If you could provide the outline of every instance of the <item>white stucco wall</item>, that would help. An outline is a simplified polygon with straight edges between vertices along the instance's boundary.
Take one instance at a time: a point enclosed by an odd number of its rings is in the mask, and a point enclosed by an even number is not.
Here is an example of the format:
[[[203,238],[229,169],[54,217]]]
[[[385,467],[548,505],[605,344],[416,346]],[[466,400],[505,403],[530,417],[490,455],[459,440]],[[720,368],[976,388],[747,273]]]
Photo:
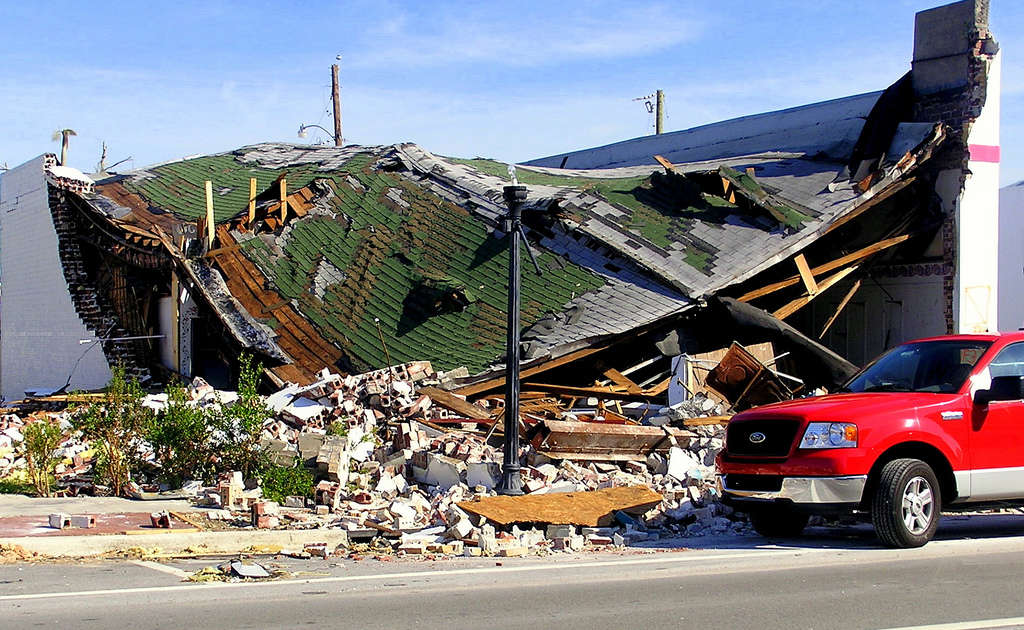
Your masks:
[[[0,392],[6,400],[21,399],[28,388],[58,388],[64,386],[74,366],[70,389],[92,389],[104,386],[110,379],[110,370],[102,351],[96,344],[80,344],[78,340],[95,338],[78,316],[71,299],[59,259],[57,236],[49,210],[47,186],[44,175],[43,158],[39,157],[0,175],[0,281],[3,287],[3,298],[0,310]]]
[[[958,269],[954,310],[956,330],[963,333],[993,331],[997,330],[999,243],[999,164],[1000,54],[996,54],[991,62],[988,75],[986,101],[981,114],[972,126],[968,140],[971,155],[969,171],[957,209],[958,251]]]
[[[936,262],[910,265],[901,265],[878,270],[874,279],[865,279],[860,288],[820,341],[860,367],[882,352],[903,342],[924,337],[946,334],[943,306],[943,286],[942,263]],[[844,281],[812,301],[801,324],[816,339],[852,285],[851,281]]]

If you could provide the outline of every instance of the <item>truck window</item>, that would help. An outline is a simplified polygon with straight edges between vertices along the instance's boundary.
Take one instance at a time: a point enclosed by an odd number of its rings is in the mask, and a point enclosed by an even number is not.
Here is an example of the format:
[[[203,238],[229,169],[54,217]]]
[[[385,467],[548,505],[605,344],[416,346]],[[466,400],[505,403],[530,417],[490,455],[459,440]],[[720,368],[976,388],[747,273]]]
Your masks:
[[[1024,343],[1016,343],[1008,346],[999,352],[989,365],[989,369],[991,377],[1004,376],[1024,376]]]
[[[845,389],[854,392],[873,392],[880,391],[950,393],[958,391],[977,362],[991,344],[986,341],[964,340],[938,340],[905,344],[895,348],[874,361],[848,383]],[[1020,367],[1024,370],[1024,343],[1020,350]]]

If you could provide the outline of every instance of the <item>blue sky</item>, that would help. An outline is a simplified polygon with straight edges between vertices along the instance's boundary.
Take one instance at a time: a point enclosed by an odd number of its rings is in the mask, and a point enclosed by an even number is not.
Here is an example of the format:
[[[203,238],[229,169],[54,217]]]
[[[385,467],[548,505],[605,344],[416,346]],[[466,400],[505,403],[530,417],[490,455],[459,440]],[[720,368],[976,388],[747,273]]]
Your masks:
[[[435,153],[518,161],[653,133],[653,118],[635,98],[663,89],[666,93],[667,131],[884,88],[910,68],[914,12],[943,3],[939,0],[865,0],[610,2],[391,2],[387,0],[318,2],[32,2],[0,0],[5,31],[0,47],[0,165],[15,166],[43,152],[58,150],[50,135],[61,126],[75,129],[68,163],[89,172],[97,165],[102,140],[109,145],[108,163],[131,156],[129,168],[266,141],[304,142],[295,136],[300,122],[330,126],[330,65],[340,53],[345,141],[371,145],[414,140]],[[1002,184],[1024,179],[1024,122],[1018,117],[1024,97],[1024,4],[1016,0],[992,0],[992,28],[1003,49]]]

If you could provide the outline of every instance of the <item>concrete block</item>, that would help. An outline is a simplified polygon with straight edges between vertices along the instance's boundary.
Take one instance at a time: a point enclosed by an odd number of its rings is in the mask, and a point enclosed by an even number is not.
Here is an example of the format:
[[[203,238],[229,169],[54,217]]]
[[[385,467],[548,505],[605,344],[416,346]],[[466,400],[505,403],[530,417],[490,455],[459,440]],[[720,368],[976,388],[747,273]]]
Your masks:
[[[466,464],[466,484],[471,487],[481,486],[488,490],[492,490],[499,485],[501,478],[501,474],[500,465],[496,463],[484,462],[476,462]]]
[[[446,490],[461,483],[463,474],[466,468],[466,464],[459,460],[440,455],[430,454],[425,476],[424,480],[426,484],[436,486],[441,489]]]
[[[51,513],[49,516],[49,526],[52,528],[63,529],[71,527],[71,521],[69,515],[62,513]]]
[[[96,524],[95,517],[92,515],[70,515],[70,527],[81,528],[95,528]]]

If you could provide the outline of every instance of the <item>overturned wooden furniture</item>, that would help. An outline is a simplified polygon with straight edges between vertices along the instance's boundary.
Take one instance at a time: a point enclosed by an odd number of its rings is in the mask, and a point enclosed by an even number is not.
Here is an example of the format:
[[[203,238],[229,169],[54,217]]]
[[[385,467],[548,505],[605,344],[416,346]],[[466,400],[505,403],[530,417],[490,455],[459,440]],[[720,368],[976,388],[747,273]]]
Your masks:
[[[721,394],[738,411],[752,407],[791,399],[793,393],[774,372],[769,369],[741,345],[734,342],[719,364],[707,375],[706,384]]]

